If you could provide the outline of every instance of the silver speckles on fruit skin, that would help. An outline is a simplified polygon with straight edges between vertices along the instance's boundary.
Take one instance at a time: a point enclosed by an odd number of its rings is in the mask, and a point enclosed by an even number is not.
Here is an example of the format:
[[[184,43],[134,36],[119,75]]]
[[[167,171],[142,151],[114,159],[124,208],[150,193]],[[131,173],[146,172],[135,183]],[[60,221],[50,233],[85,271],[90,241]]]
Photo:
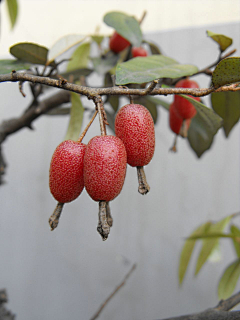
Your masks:
[[[78,197],[82,191],[84,187],[83,172],[83,160],[86,148],[85,144],[70,140],[66,140],[61,143],[56,149],[53,154],[50,166],[49,177],[49,184],[50,190],[54,198],[60,203],[64,203],[72,201]]]
[[[144,166],[148,164],[151,160],[153,156],[155,147],[155,138],[154,123],[152,117],[150,113],[144,106],[137,104],[127,104],[119,110],[116,116],[115,123],[115,130],[116,136],[120,138],[123,142],[125,146],[127,153],[127,163],[133,167],[140,166]]]
[[[124,182],[126,173],[127,157],[125,148],[123,142],[118,138],[114,136],[96,136],[90,140],[87,146],[84,158],[84,183],[86,190],[92,199],[96,201],[111,201],[119,194],[122,189]]]

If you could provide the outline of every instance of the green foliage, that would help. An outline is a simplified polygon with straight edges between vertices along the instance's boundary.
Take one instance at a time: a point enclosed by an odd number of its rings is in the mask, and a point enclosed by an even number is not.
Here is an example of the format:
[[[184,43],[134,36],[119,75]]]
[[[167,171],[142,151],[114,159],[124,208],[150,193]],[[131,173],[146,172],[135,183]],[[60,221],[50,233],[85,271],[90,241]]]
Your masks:
[[[6,0],[8,12],[10,20],[11,26],[12,30],[13,29],[16,23],[17,18],[18,14],[18,4],[17,0]]]
[[[123,85],[131,83],[135,83],[139,84],[152,81],[153,80],[161,78],[170,78],[172,79],[192,75],[198,71],[197,67],[192,65],[182,65],[173,59],[162,55],[154,55],[147,57],[138,57],[122,63],[117,65],[116,74],[116,84]]]
[[[207,35],[214,41],[217,42],[221,51],[222,52],[226,50],[232,43],[232,39],[226,36],[221,34],[217,34],[210,31],[207,31]]]
[[[75,93],[71,93],[71,104],[70,119],[66,135],[64,140],[68,140],[70,139],[76,141],[78,140],[80,133],[82,125],[84,110],[79,95]]]
[[[188,140],[192,148],[198,157],[201,157],[204,152],[210,148],[213,141],[214,136],[222,125],[222,119],[218,115],[201,103],[192,98],[185,95],[180,95],[191,102],[195,107],[197,111],[197,115],[192,119],[190,127],[188,133]]]
[[[236,238],[231,239],[233,240],[233,244],[238,258],[240,258],[240,230],[237,226],[233,225],[232,225],[230,229],[233,236],[236,236]]]
[[[212,83],[215,88],[217,88],[224,85],[233,83],[240,82],[240,75],[239,71],[240,67],[240,57],[230,57],[220,61],[213,72],[212,77]]]
[[[138,47],[141,45],[142,39],[142,34],[139,23],[135,18],[124,13],[120,12],[108,12],[104,17],[104,22],[109,26],[115,29],[117,33],[118,33],[123,37],[129,41],[132,45]]]
[[[227,267],[222,276],[219,282],[218,289],[218,295],[219,299],[225,299],[229,298],[234,291],[235,288],[237,284],[238,280],[240,276],[240,259],[238,259],[235,261]]]
[[[13,71],[14,70],[16,71],[29,69],[31,65],[30,64],[19,60],[11,59],[7,59],[5,60],[0,60],[0,73],[2,74],[6,74]]]
[[[47,61],[48,48],[47,50],[47,48],[34,43],[26,42],[24,43],[18,43],[10,47],[10,53],[15,57],[20,60],[26,61],[26,62],[34,64],[38,64],[45,65]]]
[[[226,137],[228,137],[231,131],[235,124],[239,121],[240,115],[240,91],[236,92],[232,92],[228,91],[229,92],[224,92],[212,93],[211,96],[211,101],[213,110],[223,119],[223,127]]]
[[[72,55],[70,60],[67,66],[67,72],[72,72],[70,71],[76,70],[83,69],[88,67],[88,62],[90,50],[90,43],[88,42],[81,44],[74,52]]]

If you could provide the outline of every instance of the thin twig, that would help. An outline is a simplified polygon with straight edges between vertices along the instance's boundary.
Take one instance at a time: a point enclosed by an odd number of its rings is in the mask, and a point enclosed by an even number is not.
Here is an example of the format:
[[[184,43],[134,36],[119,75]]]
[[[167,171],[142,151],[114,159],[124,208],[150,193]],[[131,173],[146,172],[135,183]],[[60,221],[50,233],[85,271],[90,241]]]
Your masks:
[[[136,269],[136,264],[134,264],[130,270],[126,275],[123,280],[116,288],[108,297],[103,303],[95,314],[90,320],[94,320],[97,319],[100,314],[104,308],[107,304],[114,296],[120,289],[120,288],[124,286],[127,280],[135,269]]]
[[[93,115],[90,121],[82,133],[78,140],[78,141],[80,144],[82,140],[86,134],[89,128],[93,122],[98,112],[97,110],[96,110]]]

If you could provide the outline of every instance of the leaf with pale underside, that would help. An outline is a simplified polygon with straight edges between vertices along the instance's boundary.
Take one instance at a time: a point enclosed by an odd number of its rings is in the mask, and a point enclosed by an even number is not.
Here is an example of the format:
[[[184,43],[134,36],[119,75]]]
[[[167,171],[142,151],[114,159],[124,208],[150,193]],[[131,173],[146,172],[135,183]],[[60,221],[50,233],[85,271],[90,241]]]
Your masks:
[[[91,37],[92,41],[96,42],[99,46],[102,42],[104,38],[104,36],[98,35],[91,35]]]
[[[86,68],[88,67],[88,63],[90,51],[90,43],[88,42],[86,42],[77,47],[77,48],[72,55],[70,60],[68,63],[67,68],[67,72],[73,71],[74,70]]]
[[[213,251],[218,245],[219,241],[219,237],[215,237],[211,238],[207,238],[203,240],[202,247],[199,255],[198,258],[195,271],[195,275],[197,275],[210,256]],[[208,234],[215,233],[222,233],[227,225],[230,221],[232,217],[232,215],[230,215],[216,223],[211,225],[207,232]]]
[[[74,46],[83,42],[87,37],[82,35],[74,34],[69,34],[71,35],[64,36],[57,41],[49,50],[47,58],[47,64],[49,64],[52,62],[62,54],[67,51]]]
[[[185,76],[189,76],[197,72],[198,68],[193,65],[186,65],[180,64],[175,60],[169,57],[161,55],[154,55],[146,57],[140,57],[134,58],[126,62],[121,63],[117,65],[116,72],[116,84],[121,85],[132,83],[137,83],[139,84],[152,81],[153,80],[161,78],[177,78]]]
[[[188,131],[188,140],[191,147],[198,157],[200,158],[204,152],[210,148],[212,144],[214,136],[221,127],[223,122],[221,117],[215,113],[212,109],[208,108],[200,102],[190,97],[185,95],[180,95],[189,101],[193,104],[197,111],[196,117],[192,118],[190,127]]]
[[[198,227],[198,228],[194,230],[190,237],[186,240],[181,252],[180,258],[179,262],[178,273],[179,284],[181,285],[184,279],[190,259],[196,243],[196,240],[192,240],[191,237],[196,235],[206,233],[209,228],[211,224],[211,222],[206,222]]]
[[[23,61],[10,59],[5,59],[7,60],[0,60],[0,73],[2,74],[6,74],[12,72],[13,70],[17,71],[21,70],[25,70],[29,69],[31,65],[30,64]]]
[[[240,71],[239,73],[240,67],[240,57],[230,57],[222,60],[218,63],[212,75],[212,83],[215,88],[216,88],[229,84],[240,82]]]
[[[220,92],[212,93],[211,96],[211,101],[213,110],[223,119],[223,127],[225,134],[226,137],[228,137],[230,133],[234,126],[238,123],[240,116],[240,91],[234,92],[226,91],[228,92]]]
[[[240,276],[240,259],[238,259],[235,261],[227,267],[222,276],[219,282],[218,289],[218,295],[219,299],[226,299],[230,297],[234,291]]]
[[[10,53],[15,57],[20,60],[21,60],[25,61],[29,63],[36,64],[45,65],[47,61],[47,58],[48,50],[46,47],[39,45],[35,43],[28,42],[24,42],[22,43],[18,43],[10,47]]]
[[[81,100],[78,94],[74,93],[71,93],[71,105],[70,118],[67,132],[64,140],[68,140],[70,139],[76,141],[78,140],[80,133],[82,125],[84,110]]]
[[[118,33],[123,37],[129,41],[132,45],[138,47],[141,45],[142,39],[142,34],[139,23],[134,17],[121,12],[108,12],[104,17],[104,22],[109,26],[115,29],[117,33]]]
[[[18,4],[17,0],[6,0],[8,12],[11,24],[11,28],[13,29],[16,23],[17,18],[18,14]]]
[[[213,41],[217,42],[221,51],[222,52],[226,50],[232,43],[232,39],[224,35],[211,32],[212,31],[207,31],[207,35],[211,38],[212,38]]]

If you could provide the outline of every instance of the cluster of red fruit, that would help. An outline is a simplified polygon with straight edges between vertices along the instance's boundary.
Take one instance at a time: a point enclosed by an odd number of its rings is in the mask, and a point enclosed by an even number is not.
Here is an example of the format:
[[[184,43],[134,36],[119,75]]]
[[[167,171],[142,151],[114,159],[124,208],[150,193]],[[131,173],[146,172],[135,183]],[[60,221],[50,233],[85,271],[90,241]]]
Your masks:
[[[178,135],[180,135],[183,137],[187,137],[187,133],[191,122],[191,119],[195,116],[197,112],[193,104],[189,101],[178,95],[175,95],[174,100],[174,102],[170,105],[169,114],[169,124],[172,131]],[[175,87],[178,88],[199,88],[198,84],[194,81],[187,78],[179,81],[177,83]],[[194,100],[200,101],[200,98],[191,96]],[[171,149],[176,152],[175,146]]]
[[[110,231],[112,224],[112,219],[109,207],[109,201],[113,200],[121,191],[124,183],[126,172],[127,163],[132,166],[137,168],[139,180],[139,192],[144,195],[149,191],[149,187],[146,182],[143,166],[147,165],[151,160],[154,154],[155,142],[154,124],[151,114],[144,106],[136,104],[128,104],[121,108],[116,116],[115,123],[115,128],[116,136],[106,135],[96,136],[91,139],[87,145],[80,142],[69,140],[63,141],[56,149],[52,157],[50,167],[49,184],[51,193],[58,202],[55,212],[50,218],[49,222],[52,230],[57,226],[58,222],[55,218],[60,215],[63,204],[74,200],[80,195],[84,187],[92,199],[99,202],[99,223],[97,229],[105,241]]]
[[[130,46],[130,42],[124,38],[119,34],[117,32],[113,32],[115,33],[110,37],[109,46],[112,51],[116,53],[118,53]],[[148,55],[146,50],[142,47],[132,47],[131,52],[133,57],[138,57],[142,56],[143,57]]]

